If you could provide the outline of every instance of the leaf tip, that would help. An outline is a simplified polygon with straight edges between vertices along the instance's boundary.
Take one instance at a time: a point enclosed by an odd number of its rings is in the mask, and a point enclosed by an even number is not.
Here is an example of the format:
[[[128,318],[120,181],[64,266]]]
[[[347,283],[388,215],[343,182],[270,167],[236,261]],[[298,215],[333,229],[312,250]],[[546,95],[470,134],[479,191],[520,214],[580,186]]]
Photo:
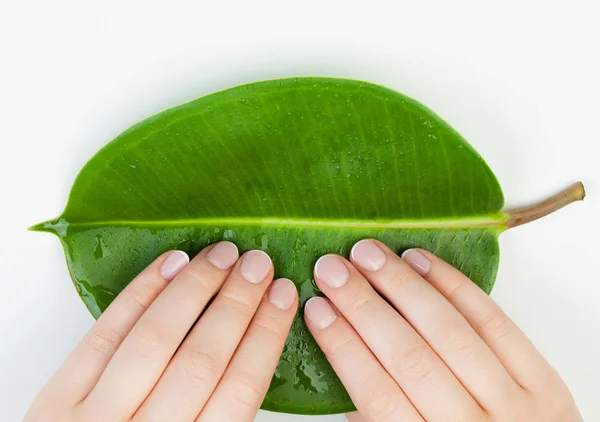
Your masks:
[[[44,231],[44,226],[43,228],[44,223],[40,223],[33,225],[27,228],[28,231]]]
[[[48,222],[44,222],[33,225],[27,228],[28,231],[41,232],[54,232],[50,221],[46,221]]]
[[[66,233],[66,229],[68,225],[61,217],[60,219],[51,220],[40,223],[31,226],[26,230],[37,232],[46,232],[58,235],[59,236],[64,236]]]

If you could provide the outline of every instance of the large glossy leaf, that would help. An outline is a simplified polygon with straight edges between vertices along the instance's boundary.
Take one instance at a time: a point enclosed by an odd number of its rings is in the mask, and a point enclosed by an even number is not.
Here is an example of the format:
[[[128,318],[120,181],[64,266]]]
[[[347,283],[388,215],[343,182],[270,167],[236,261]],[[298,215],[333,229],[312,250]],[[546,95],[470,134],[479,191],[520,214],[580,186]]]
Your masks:
[[[277,276],[287,276],[297,284],[302,302],[319,293],[314,284],[311,270],[318,257],[331,251],[347,255],[353,242],[366,237],[379,238],[399,253],[410,247],[424,247],[458,267],[489,293],[492,287],[499,260],[497,236],[506,227],[508,215],[501,212],[503,201],[502,191],[488,166],[460,135],[424,106],[394,91],[363,82],[322,78],[301,78],[256,83],[217,93],[166,111],[133,126],[96,154],[85,166],[75,181],[63,216],[33,228],[54,231],[61,239],[74,285],[94,317],[98,317],[124,286],[160,253],[177,247],[192,255],[210,243],[224,239],[235,242],[242,252],[256,247],[272,255]],[[335,413],[354,409],[345,391],[305,327],[299,314],[295,321],[263,408],[296,413]]]

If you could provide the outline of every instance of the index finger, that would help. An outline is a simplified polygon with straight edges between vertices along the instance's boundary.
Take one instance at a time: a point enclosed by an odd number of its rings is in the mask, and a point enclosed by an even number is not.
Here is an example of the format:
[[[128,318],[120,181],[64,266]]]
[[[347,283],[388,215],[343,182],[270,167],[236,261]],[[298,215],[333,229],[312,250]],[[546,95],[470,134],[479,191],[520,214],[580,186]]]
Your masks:
[[[336,311],[327,299],[320,297],[313,297],[306,302],[304,315],[307,326],[346,389],[356,407],[364,417],[366,421],[381,422],[403,421],[410,422],[423,422],[423,418],[388,372],[384,368],[343,315]]]
[[[122,341],[149,306],[168,284],[189,262],[189,258],[185,252],[174,250],[162,254],[127,285],[98,319],[53,377],[48,385],[54,388],[61,388],[63,393],[75,403],[79,402],[87,396],[94,386]]]

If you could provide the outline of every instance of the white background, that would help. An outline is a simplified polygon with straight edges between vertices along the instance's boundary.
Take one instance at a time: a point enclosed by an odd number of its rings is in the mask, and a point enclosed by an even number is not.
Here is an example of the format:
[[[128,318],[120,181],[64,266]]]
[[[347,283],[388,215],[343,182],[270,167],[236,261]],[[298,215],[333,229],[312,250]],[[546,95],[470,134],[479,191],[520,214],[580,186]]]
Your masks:
[[[508,207],[525,204],[552,193],[579,179],[584,181],[589,198],[542,220],[501,235],[502,262],[493,296],[517,322],[567,381],[587,421],[600,420],[600,291],[598,231],[600,212],[600,141],[598,133],[600,88],[599,27],[594,2],[510,1],[497,2],[465,1],[352,2],[332,1],[271,2],[133,1],[0,0],[0,292],[0,421],[20,421],[31,399],[93,322],[70,283],[59,242],[53,236],[24,231],[27,226],[60,214],[76,173],[94,152],[130,125],[156,112],[217,90],[262,79],[308,75],[348,77],[375,82],[408,94],[430,107],[464,135],[489,163],[502,184]],[[305,417],[287,417],[264,413],[259,421],[305,421]],[[342,421],[341,415],[307,420]]]

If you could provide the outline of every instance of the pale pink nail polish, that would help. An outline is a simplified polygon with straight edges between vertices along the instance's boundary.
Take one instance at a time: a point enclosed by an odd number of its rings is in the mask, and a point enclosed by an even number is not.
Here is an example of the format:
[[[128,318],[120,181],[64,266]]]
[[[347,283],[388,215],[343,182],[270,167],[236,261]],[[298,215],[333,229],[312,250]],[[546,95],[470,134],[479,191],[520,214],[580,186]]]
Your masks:
[[[224,270],[229,268],[233,266],[238,259],[239,253],[236,245],[230,242],[226,241],[222,241],[214,245],[212,249],[208,253],[206,257],[211,264],[217,268]]]
[[[386,264],[386,254],[378,247],[376,243],[369,239],[365,239],[358,242],[354,245],[351,251],[351,257],[353,261],[366,271],[378,271]]]
[[[175,250],[170,252],[166,259],[162,263],[160,270],[162,277],[168,280],[172,280],[189,262],[189,257],[184,251]]]
[[[243,259],[240,269],[242,276],[248,281],[252,283],[258,283],[262,282],[270,270],[272,265],[271,259],[265,252],[258,250],[254,250],[245,254],[242,259]]]
[[[324,329],[331,325],[337,318],[336,313],[327,300],[321,297],[312,297],[306,303],[304,309],[305,316],[309,323],[320,330]]]
[[[268,296],[270,303],[280,309],[285,310],[289,309],[294,302],[297,295],[297,291],[296,287],[292,281],[285,278],[281,278],[273,282],[270,288]]]
[[[421,275],[425,275],[430,271],[431,263],[427,257],[415,249],[409,249],[402,253],[401,257],[406,263],[418,273]]]
[[[343,286],[347,283],[349,276],[349,271],[337,255],[325,255],[318,259],[315,265],[315,276],[331,287],[336,288]]]

